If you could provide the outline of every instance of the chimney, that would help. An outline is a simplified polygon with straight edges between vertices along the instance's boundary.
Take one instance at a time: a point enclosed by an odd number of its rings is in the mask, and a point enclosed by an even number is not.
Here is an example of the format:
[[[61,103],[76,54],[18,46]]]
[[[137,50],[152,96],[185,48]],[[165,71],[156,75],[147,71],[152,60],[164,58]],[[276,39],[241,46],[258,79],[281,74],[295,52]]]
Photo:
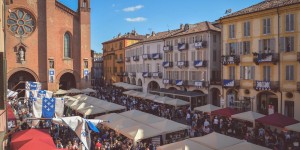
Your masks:
[[[151,36],[155,36],[157,34],[153,31],[152,30]]]
[[[149,38],[151,36],[148,34],[146,34],[146,38]]]
[[[117,37],[119,37],[117,38],[121,37],[121,33],[119,33]]]
[[[180,29],[184,29],[184,24],[180,24]]]

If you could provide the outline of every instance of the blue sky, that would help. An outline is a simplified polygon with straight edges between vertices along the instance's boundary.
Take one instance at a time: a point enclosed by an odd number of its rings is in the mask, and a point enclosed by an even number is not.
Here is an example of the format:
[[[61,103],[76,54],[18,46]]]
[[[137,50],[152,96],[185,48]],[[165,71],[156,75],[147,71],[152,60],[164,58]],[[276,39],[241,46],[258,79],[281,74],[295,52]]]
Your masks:
[[[158,32],[179,28],[180,24],[191,23],[195,23],[203,21],[214,21],[225,15],[225,11],[232,8],[232,12],[234,12],[257,3],[263,0],[91,0],[91,48],[97,52],[102,52],[102,42],[109,40],[119,33],[125,34],[123,33],[130,32],[133,28],[140,34],[150,33],[152,31]],[[77,10],[77,0],[58,0],[60,1],[72,9]]]

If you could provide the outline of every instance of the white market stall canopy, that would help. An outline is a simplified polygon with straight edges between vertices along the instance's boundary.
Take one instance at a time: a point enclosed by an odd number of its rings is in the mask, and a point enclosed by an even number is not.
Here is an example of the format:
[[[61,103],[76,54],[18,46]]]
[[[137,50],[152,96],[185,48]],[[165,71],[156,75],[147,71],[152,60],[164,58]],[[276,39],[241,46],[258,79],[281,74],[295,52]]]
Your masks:
[[[113,83],[113,85],[119,87],[129,90],[142,89],[142,86],[139,86],[126,83],[122,82],[117,82],[119,83]]]
[[[57,95],[61,95],[68,94],[68,91],[60,89],[53,94]]]
[[[150,100],[161,104],[166,104],[171,105],[176,107],[179,106],[189,105],[190,104],[189,102],[178,99],[168,98],[170,97],[164,97],[160,96],[147,93],[140,92],[131,90],[129,91],[123,92],[123,94],[134,97],[138,97],[138,98]]]
[[[157,150],[183,150],[178,148],[184,148],[184,150],[194,150],[194,148],[204,150],[272,150],[267,148],[257,145],[241,140],[231,137],[221,134],[214,132],[207,135],[200,137],[192,138],[182,141],[169,144],[158,147]]]
[[[297,124],[293,124],[285,127],[285,129],[286,129],[291,131],[300,132],[300,123],[295,123]]]
[[[121,110],[125,110],[126,108],[125,106],[117,105],[119,104],[112,103],[102,100],[92,97],[82,94],[72,97],[68,96],[64,96],[65,100],[66,98],[65,105],[78,112],[84,115],[84,116],[97,114],[104,113]]]
[[[213,111],[221,109],[222,108],[209,104],[206,105],[198,107],[195,107],[194,110],[196,111],[200,111],[210,113]]]
[[[231,117],[237,119],[243,120],[251,122],[255,122],[255,120],[261,118],[265,116],[265,115],[255,112],[251,111],[247,111],[247,112],[240,113],[232,115]]]
[[[136,110],[130,110],[132,111],[127,111],[122,113],[116,114],[117,113],[112,113],[96,117],[96,119],[103,119],[109,120],[109,123],[103,122],[104,125],[120,133],[129,138],[134,140],[136,142],[140,140],[158,136],[164,134],[170,133],[187,129],[189,129],[189,126],[182,124],[163,118],[155,116],[151,114],[146,113]]]
[[[80,90],[76,89],[72,88],[74,89],[67,90],[68,93],[77,94],[82,93]]]
[[[82,90],[81,89],[82,93],[96,93],[96,90],[89,88],[87,88]]]

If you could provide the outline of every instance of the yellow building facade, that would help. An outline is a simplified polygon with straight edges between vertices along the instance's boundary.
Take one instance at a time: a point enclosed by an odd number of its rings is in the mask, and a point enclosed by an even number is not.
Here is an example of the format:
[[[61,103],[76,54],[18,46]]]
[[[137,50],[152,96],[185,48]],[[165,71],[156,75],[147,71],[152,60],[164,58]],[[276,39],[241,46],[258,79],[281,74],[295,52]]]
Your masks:
[[[130,33],[127,33],[121,36],[120,33],[117,37],[110,40],[102,43],[103,47],[103,65],[104,78],[105,82],[111,84],[111,83],[122,82],[124,81],[125,69],[125,48],[141,40],[143,37],[142,35],[138,35],[134,30]]]
[[[278,0],[265,1],[228,15],[219,19],[222,26],[222,65],[223,87],[222,96],[224,100],[224,106],[229,107],[233,107],[243,111],[250,110],[265,114],[271,114],[275,112],[281,113],[287,116],[300,120],[300,104],[300,45],[299,41],[300,37],[300,2],[295,2],[287,4]],[[273,5],[272,3],[278,3]]]

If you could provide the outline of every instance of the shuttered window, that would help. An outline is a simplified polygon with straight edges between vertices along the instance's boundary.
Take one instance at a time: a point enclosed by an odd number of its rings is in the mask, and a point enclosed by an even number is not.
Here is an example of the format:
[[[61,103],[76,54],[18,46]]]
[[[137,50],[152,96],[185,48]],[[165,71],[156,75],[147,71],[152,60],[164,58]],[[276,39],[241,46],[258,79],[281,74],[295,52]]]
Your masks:
[[[263,34],[270,34],[271,32],[271,19],[270,18],[266,18],[264,19],[263,20]]]
[[[287,14],[285,19],[286,23],[285,21],[286,31],[290,31],[288,32],[293,31],[294,31],[294,14]]]
[[[244,22],[244,36],[250,36],[250,23],[251,22],[248,21]]]

